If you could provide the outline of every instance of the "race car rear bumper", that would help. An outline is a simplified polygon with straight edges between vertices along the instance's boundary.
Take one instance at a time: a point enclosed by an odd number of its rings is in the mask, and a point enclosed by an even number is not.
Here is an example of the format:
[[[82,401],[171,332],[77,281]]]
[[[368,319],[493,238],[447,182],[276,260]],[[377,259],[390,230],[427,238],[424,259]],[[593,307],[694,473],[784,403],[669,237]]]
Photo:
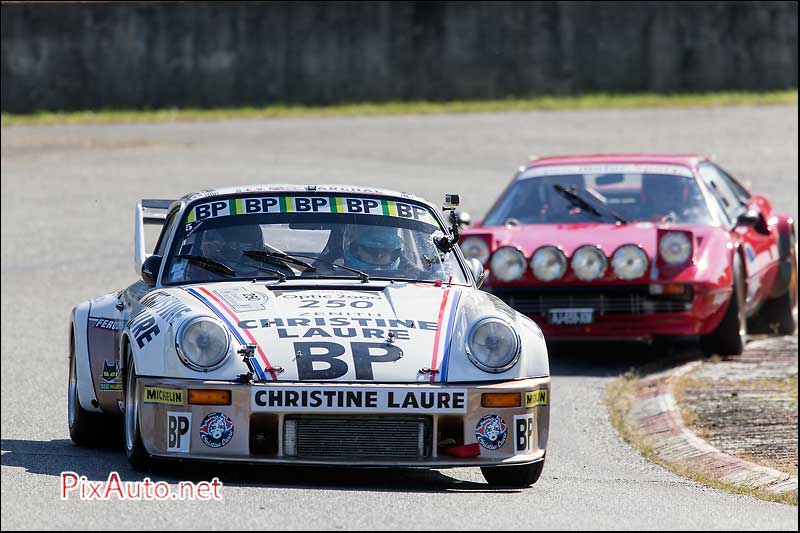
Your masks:
[[[313,383],[278,382],[263,384],[251,384],[138,377],[137,389],[139,421],[143,443],[151,456],[172,459],[314,465],[433,468],[527,464],[543,460],[548,440],[550,381],[548,377],[484,385]],[[194,403],[189,391],[231,391],[228,405],[202,405]],[[503,393],[505,402],[518,396],[517,407],[483,407],[499,397],[485,395]]]

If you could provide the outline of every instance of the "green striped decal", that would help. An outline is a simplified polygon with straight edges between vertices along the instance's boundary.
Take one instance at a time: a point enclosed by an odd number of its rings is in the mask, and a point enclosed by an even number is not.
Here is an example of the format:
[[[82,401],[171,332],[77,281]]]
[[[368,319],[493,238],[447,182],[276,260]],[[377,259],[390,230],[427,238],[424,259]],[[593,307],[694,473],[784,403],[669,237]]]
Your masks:
[[[397,211],[396,203],[391,200],[381,200],[383,214],[386,216],[398,216]]]
[[[190,212],[187,219],[187,223],[193,223],[195,220],[195,209],[193,208]]]
[[[330,197],[329,200],[330,209],[332,213],[343,213],[344,211],[342,204],[342,197]]]
[[[292,200],[285,196],[281,196],[279,199],[280,211],[282,213],[288,213],[293,212]]]

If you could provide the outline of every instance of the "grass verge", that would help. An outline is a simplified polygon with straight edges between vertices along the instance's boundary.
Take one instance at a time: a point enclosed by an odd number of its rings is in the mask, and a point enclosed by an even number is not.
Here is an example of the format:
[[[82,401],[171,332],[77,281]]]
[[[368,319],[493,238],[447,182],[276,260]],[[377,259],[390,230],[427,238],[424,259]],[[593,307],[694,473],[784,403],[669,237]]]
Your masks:
[[[581,110],[679,107],[706,107],[756,105],[798,105],[798,90],[793,90],[762,92],[725,92],[682,94],[658,94],[654,93],[620,94],[599,93],[574,96],[543,96],[521,99],[438,102],[423,101],[403,102],[338,104],[326,106],[312,106],[277,104],[261,107],[250,107],[215,109],[109,110],[64,112],[40,112],[28,114],[1,113],[2,126],[90,123],[203,121],[235,119],[248,119],[412,115],[549,110]]]
[[[665,461],[654,452],[652,445],[641,432],[636,425],[628,422],[628,415],[637,392],[640,386],[640,376],[632,370],[610,382],[606,390],[606,403],[612,425],[625,442],[630,445],[650,461],[674,473],[709,487],[729,492],[753,497],[768,501],[798,506],[798,495],[796,491],[791,493],[775,494],[755,487],[744,485],[736,485],[722,482],[700,471],[689,470],[681,465]]]

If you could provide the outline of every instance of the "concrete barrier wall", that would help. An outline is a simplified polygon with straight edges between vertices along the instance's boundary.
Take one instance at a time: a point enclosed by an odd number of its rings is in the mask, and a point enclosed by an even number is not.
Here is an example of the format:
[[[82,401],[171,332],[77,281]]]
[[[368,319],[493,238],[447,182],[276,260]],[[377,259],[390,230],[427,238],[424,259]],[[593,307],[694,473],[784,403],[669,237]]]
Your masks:
[[[482,99],[585,92],[752,90],[783,89],[797,86],[798,40],[798,2],[269,2],[74,4],[2,3],[2,110],[9,112],[111,108],[141,108],[263,105],[276,102],[315,104],[360,101]]]

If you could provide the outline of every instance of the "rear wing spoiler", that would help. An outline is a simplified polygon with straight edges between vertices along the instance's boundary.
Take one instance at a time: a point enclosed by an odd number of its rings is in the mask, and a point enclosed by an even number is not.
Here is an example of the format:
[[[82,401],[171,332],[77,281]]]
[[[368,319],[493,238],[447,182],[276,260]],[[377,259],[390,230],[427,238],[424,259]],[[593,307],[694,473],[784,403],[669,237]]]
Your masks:
[[[134,263],[136,273],[141,275],[141,268],[144,261],[150,254],[146,254],[146,248],[144,232],[144,225],[156,225],[163,226],[166,220],[167,212],[175,200],[155,199],[144,199],[136,204],[135,216],[134,241]]]

